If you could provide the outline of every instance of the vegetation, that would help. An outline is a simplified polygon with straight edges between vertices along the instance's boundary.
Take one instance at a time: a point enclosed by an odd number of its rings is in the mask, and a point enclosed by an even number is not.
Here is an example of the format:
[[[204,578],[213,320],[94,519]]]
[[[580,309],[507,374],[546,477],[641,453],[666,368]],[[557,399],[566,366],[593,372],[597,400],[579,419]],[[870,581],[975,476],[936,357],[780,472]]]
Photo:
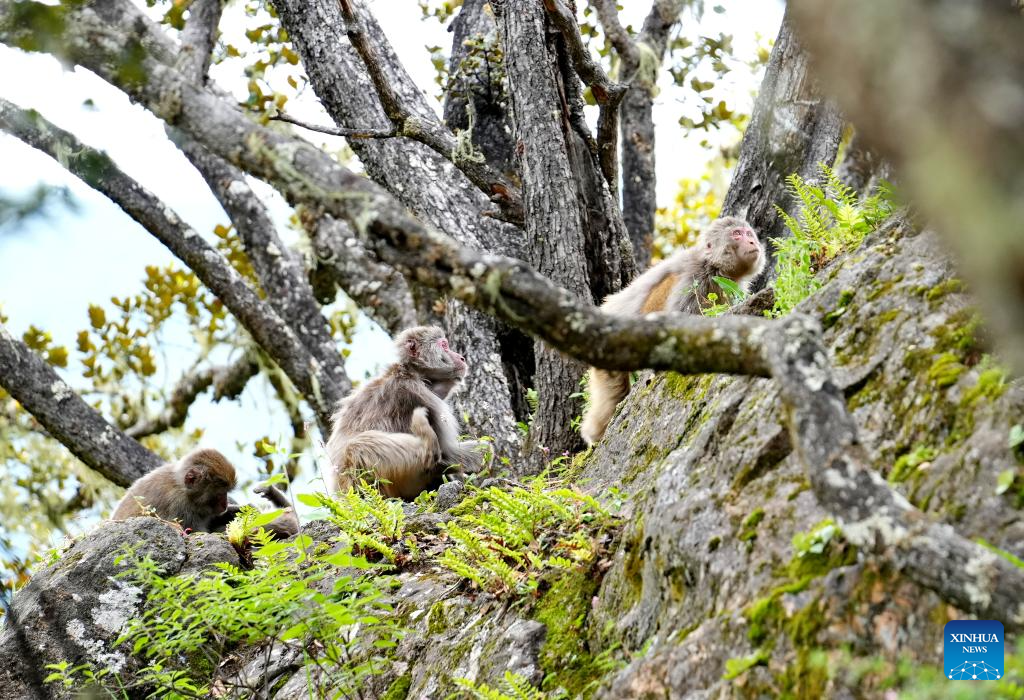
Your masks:
[[[497,594],[523,595],[536,593],[541,574],[555,569],[564,573],[589,569],[604,551],[609,541],[609,531],[617,525],[616,517],[594,498],[569,485],[552,481],[542,475],[506,490],[500,487],[471,488],[471,494],[453,512],[457,517],[445,526],[452,544],[439,559],[439,563],[472,583],[477,588]]]
[[[820,286],[816,274],[841,253],[855,250],[867,234],[873,231],[894,210],[891,187],[885,182],[874,195],[862,198],[840,180],[828,165],[819,164],[823,186],[812,185],[795,173],[787,178],[790,196],[799,203],[795,217],[776,205],[791,234],[787,237],[772,239],[776,255],[775,305],[772,311],[774,317],[785,315]]]
[[[308,537],[301,536],[292,542],[274,542],[266,533],[256,532],[251,538],[256,547],[251,570],[222,564],[204,574],[164,577],[150,558],[135,559],[129,552],[122,558],[128,569],[118,576],[125,590],[146,598],[142,615],[130,619],[103,666],[90,661],[73,667],[67,663],[53,664],[47,681],[71,689],[92,688],[120,698],[135,694],[136,688],[168,699],[210,696],[214,677],[222,662],[238,645],[261,645],[268,655],[274,650],[296,652],[310,680],[310,692],[353,695],[368,677],[387,670],[386,657],[403,632],[382,600],[388,577],[361,576],[351,573],[373,569],[373,564],[344,547],[336,552],[325,547],[314,548]],[[230,685],[230,679],[218,682]]]

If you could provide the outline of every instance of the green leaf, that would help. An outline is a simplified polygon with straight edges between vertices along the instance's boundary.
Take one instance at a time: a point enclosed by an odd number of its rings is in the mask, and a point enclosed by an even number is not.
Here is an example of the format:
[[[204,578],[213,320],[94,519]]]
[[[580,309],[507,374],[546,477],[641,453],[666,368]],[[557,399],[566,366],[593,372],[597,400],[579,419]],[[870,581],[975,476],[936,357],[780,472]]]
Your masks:
[[[1010,449],[1014,449],[1024,443],[1024,425],[1016,424],[1011,429],[1009,434],[1008,445]]]
[[[1011,487],[1015,480],[1016,476],[1016,470],[1012,468],[1002,471],[998,476],[997,481],[996,494],[1003,494]]]
[[[321,506],[322,504],[320,497],[315,494],[308,494],[302,493],[296,495],[296,499],[301,503],[308,506],[317,507]]]
[[[251,520],[251,528],[254,529],[268,524],[284,513],[284,509],[276,509],[278,510],[269,511],[265,513],[262,513]]]

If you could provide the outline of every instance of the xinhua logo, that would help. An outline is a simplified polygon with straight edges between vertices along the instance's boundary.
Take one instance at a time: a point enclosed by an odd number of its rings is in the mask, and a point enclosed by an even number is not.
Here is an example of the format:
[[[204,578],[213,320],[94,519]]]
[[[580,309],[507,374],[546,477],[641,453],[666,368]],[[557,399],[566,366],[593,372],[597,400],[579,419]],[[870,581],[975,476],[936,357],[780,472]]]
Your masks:
[[[1004,633],[1002,623],[994,620],[957,620],[948,622],[944,629],[944,668],[947,678],[953,680],[996,680],[1001,678],[1004,670]]]

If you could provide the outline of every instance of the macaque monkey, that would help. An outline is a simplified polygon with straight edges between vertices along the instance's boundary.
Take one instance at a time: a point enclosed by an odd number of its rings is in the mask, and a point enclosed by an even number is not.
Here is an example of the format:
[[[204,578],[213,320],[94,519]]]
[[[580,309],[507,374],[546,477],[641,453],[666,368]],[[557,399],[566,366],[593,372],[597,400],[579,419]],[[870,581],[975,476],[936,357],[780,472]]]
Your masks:
[[[211,532],[229,510],[228,493],[236,485],[236,475],[234,466],[217,450],[200,448],[191,452],[175,462],[166,464],[146,474],[131,485],[111,516],[112,521],[150,514],[168,521],[177,521],[184,529]]]
[[[229,501],[227,494],[236,484],[236,469],[218,450],[201,448],[191,452],[176,462],[166,464],[150,472],[133,483],[112,514],[111,520],[120,520],[152,514],[164,520],[177,522],[184,528],[194,531],[213,532],[222,531],[238,512],[241,507]],[[286,538],[298,533],[298,521],[290,510],[264,527],[280,538]],[[266,488],[259,487],[255,490],[279,508],[289,508],[289,501],[275,488],[271,486]]]
[[[409,500],[439,483],[442,475],[450,469],[477,467],[476,441],[458,441],[458,420],[445,400],[466,374],[467,366],[463,357],[451,350],[441,328],[435,327],[415,327],[404,331],[394,340],[400,358],[380,375],[343,400],[333,418],[333,430],[326,446],[331,467],[324,472],[329,492],[345,489],[362,478],[375,483],[383,495]]]
[[[715,292],[720,300],[727,297],[713,277],[729,278],[745,291],[751,282],[762,272],[765,262],[763,247],[752,227],[741,218],[727,217],[716,220],[702,233],[693,247],[680,250],[648,269],[623,290],[608,297],[600,307],[604,312],[634,317],[660,311],[681,311],[687,313],[698,313],[709,304],[708,295]],[[589,375],[590,404],[583,419],[580,433],[589,446],[601,440],[617,406],[630,390],[629,373],[591,368]]]

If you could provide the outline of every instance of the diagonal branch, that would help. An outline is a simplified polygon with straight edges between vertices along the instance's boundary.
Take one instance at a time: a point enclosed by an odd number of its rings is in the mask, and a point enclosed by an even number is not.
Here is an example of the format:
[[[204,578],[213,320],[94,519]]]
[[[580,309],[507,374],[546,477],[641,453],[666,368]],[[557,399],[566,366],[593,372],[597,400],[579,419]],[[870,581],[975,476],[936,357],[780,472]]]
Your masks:
[[[323,429],[328,430],[334,407],[344,394],[344,390],[297,338],[289,326],[270,308],[266,305],[219,253],[157,198],[120,170],[106,154],[87,147],[71,134],[55,126],[36,113],[24,110],[4,100],[0,100],[0,128],[53,157],[88,184],[110,198],[159,240],[196,273],[200,280],[219,297],[241,324],[281,367],[311,405]]]
[[[60,378],[58,374],[26,345],[12,336],[4,325],[0,324],[0,385],[26,409],[55,438],[69,448],[72,453],[84,463],[116,484],[126,487],[149,471],[161,465],[164,460],[109,423]]]
[[[214,401],[224,398],[234,398],[241,394],[250,379],[259,372],[259,365],[247,352],[232,364],[220,367],[207,367],[190,371],[181,376],[172,391],[162,412],[158,415],[141,421],[125,430],[127,436],[138,439],[163,432],[169,429],[182,426],[192,405],[199,396],[212,386],[214,390]]]
[[[848,411],[843,393],[833,380],[819,325],[808,317],[797,314],[782,321],[766,338],[765,353],[789,414],[790,433],[815,495],[825,510],[838,516],[845,538],[863,551],[890,558],[906,576],[954,605],[981,618],[999,619],[1011,631],[1024,630],[1024,570],[955,532],[951,526],[932,521],[887,484],[872,465],[866,449],[860,444],[854,420]]]
[[[600,167],[612,193],[618,192],[618,168],[619,106],[627,91],[627,86],[610,80],[600,65],[593,58],[584,43],[575,17],[561,0],[544,0],[545,7],[554,24],[560,30],[577,73],[589,88],[599,106],[599,114],[597,128],[597,145]]]
[[[346,33],[365,65],[385,113],[393,124],[397,135],[408,137],[420,142],[447,158],[500,207],[504,216],[511,222],[522,223],[524,214],[520,191],[517,186],[507,177],[493,168],[485,159],[476,154],[464,154],[455,137],[438,120],[416,115],[407,107],[392,87],[385,73],[376,49],[367,38],[360,21],[353,9],[352,0],[339,0],[343,18],[346,24]]]
[[[243,173],[180,132],[172,132],[172,138],[204,178],[215,196],[230,217],[270,305],[290,325],[296,336],[308,349],[341,392],[347,394],[352,387],[342,358],[314,295],[301,258],[281,240],[266,208],[247,184]]]
[[[318,125],[303,121],[283,113],[279,112],[269,118],[276,121],[280,121],[298,126],[304,129],[325,134],[353,139],[369,139],[392,138],[399,136],[398,130],[393,127],[389,129],[355,129]]]

